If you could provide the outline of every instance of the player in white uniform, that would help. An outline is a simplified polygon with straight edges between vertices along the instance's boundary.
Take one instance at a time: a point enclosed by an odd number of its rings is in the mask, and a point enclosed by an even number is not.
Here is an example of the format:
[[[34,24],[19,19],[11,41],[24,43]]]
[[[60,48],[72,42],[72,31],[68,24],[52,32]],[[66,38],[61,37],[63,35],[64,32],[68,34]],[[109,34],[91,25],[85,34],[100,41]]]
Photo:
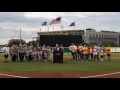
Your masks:
[[[8,45],[5,45],[4,49],[3,47],[4,55],[4,62],[7,62],[7,60],[9,53],[9,49]]]

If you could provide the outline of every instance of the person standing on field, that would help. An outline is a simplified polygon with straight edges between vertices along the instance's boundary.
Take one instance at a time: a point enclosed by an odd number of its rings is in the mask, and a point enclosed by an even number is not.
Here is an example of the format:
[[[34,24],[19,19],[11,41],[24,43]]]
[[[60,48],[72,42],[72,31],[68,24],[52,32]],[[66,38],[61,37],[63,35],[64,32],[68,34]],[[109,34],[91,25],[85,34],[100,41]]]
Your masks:
[[[109,44],[107,48],[106,49],[109,62],[111,59],[111,48]]]
[[[101,62],[102,61],[104,61],[104,52],[103,47],[100,51]]]
[[[17,55],[15,54],[17,53],[15,49],[15,45],[13,45],[11,49],[12,62],[16,62]]]
[[[83,47],[81,43],[78,47],[80,59],[83,60],[83,58],[82,55],[83,57],[82,53],[82,49]]]
[[[104,61],[105,59],[106,50],[104,46],[104,45],[102,46],[104,53]]]
[[[50,46],[47,46],[47,50],[46,48],[47,52],[47,60],[50,60],[50,53],[51,51]]]
[[[93,50],[93,58],[95,62],[97,59],[97,47],[98,46],[94,45]]]
[[[89,52],[89,59],[91,59],[92,61],[93,57],[93,49],[94,48],[90,47]]]
[[[70,53],[71,51],[71,56],[73,57],[72,49],[74,44],[72,42],[71,45],[69,47]]]
[[[77,57],[77,45],[73,44],[72,49],[72,51],[73,59],[75,59],[76,61]]]
[[[88,48],[85,44],[82,49],[83,53],[83,60],[85,61],[89,59],[87,57],[88,53]]]
[[[7,62],[7,60],[9,53],[9,49],[8,45],[5,45],[4,49],[3,47],[4,55],[4,62]]]

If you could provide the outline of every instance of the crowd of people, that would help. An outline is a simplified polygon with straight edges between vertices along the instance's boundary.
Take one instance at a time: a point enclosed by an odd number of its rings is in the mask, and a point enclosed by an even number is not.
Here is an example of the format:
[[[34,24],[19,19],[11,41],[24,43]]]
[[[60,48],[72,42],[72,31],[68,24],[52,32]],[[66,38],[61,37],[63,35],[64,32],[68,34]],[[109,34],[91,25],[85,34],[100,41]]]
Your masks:
[[[79,59],[84,61],[89,60],[100,61],[98,60],[103,61],[105,60],[105,56],[107,55],[109,62],[111,59],[111,48],[109,44],[107,48],[104,47],[104,45],[100,47],[97,45],[92,46],[94,47],[88,47],[90,46],[80,44],[76,45],[73,43],[69,46],[69,50],[71,51],[71,56],[72,54],[73,59]]]
[[[53,47],[52,50],[50,46],[46,46],[45,44],[42,46],[41,47],[38,43],[36,47],[35,48],[32,44],[29,46],[26,44],[22,45],[21,43],[18,47],[18,45],[13,45],[12,47],[8,47],[6,44],[4,48],[3,47],[4,53],[4,61],[7,62],[8,60],[7,59],[10,54],[12,62],[21,61],[45,61],[45,62],[49,60],[50,60],[50,53],[56,50],[59,51],[63,51],[63,49],[64,49],[62,45],[59,46],[57,43],[54,49]]]
[[[22,45],[21,43],[18,47],[18,45],[13,45],[12,47],[8,47],[6,44],[4,48],[3,47],[4,53],[4,60],[5,62],[9,61],[7,59],[10,54],[12,62],[21,61],[21,62],[24,61],[45,61],[45,62],[49,60],[50,60],[50,53],[52,54],[52,58],[51,60],[53,60],[53,51],[57,50],[58,51],[64,51],[64,47],[61,45],[56,44],[55,48],[51,48],[50,46],[46,46],[45,44],[42,46],[41,47],[38,43],[36,47],[35,48],[32,44],[29,46],[26,44]],[[71,53],[73,60],[80,59],[78,60],[87,61],[85,60],[103,61],[105,60],[105,57],[107,54],[108,60],[111,60],[111,48],[109,44],[107,48],[104,47],[104,45],[100,47],[96,45],[92,46],[94,47],[88,47],[90,46],[80,44],[76,45],[73,43],[69,46],[69,51],[70,49]]]

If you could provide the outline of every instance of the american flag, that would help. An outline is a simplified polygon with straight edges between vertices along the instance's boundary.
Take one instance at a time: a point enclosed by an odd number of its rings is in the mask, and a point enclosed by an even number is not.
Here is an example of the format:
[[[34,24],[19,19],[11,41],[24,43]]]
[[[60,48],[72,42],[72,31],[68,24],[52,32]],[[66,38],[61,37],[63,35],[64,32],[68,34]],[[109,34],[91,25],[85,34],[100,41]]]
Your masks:
[[[54,19],[50,22],[50,24],[48,25],[55,24],[59,24],[61,21],[61,17]]]

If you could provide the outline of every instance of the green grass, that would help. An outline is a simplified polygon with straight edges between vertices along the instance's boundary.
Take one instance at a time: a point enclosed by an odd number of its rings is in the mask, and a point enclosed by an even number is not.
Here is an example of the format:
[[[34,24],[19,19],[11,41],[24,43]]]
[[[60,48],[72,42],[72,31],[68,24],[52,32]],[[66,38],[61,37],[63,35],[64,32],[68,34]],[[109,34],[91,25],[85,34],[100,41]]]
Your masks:
[[[96,61],[82,61],[78,60],[76,61],[72,60],[68,61],[64,60],[64,63],[53,63],[52,61],[46,62],[11,62],[11,59],[9,55],[9,61],[7,63],[3,62],[3,57],[1,53],[0,56],[0,71],[101,71],[120,70],[120,53],[112,53],[112,61],[107,61],[107,56],[106,59],[104,62]],[[65,54],[65,56],[67,55],[69,54]],[[70,55],[69,56],[70,58]]]

